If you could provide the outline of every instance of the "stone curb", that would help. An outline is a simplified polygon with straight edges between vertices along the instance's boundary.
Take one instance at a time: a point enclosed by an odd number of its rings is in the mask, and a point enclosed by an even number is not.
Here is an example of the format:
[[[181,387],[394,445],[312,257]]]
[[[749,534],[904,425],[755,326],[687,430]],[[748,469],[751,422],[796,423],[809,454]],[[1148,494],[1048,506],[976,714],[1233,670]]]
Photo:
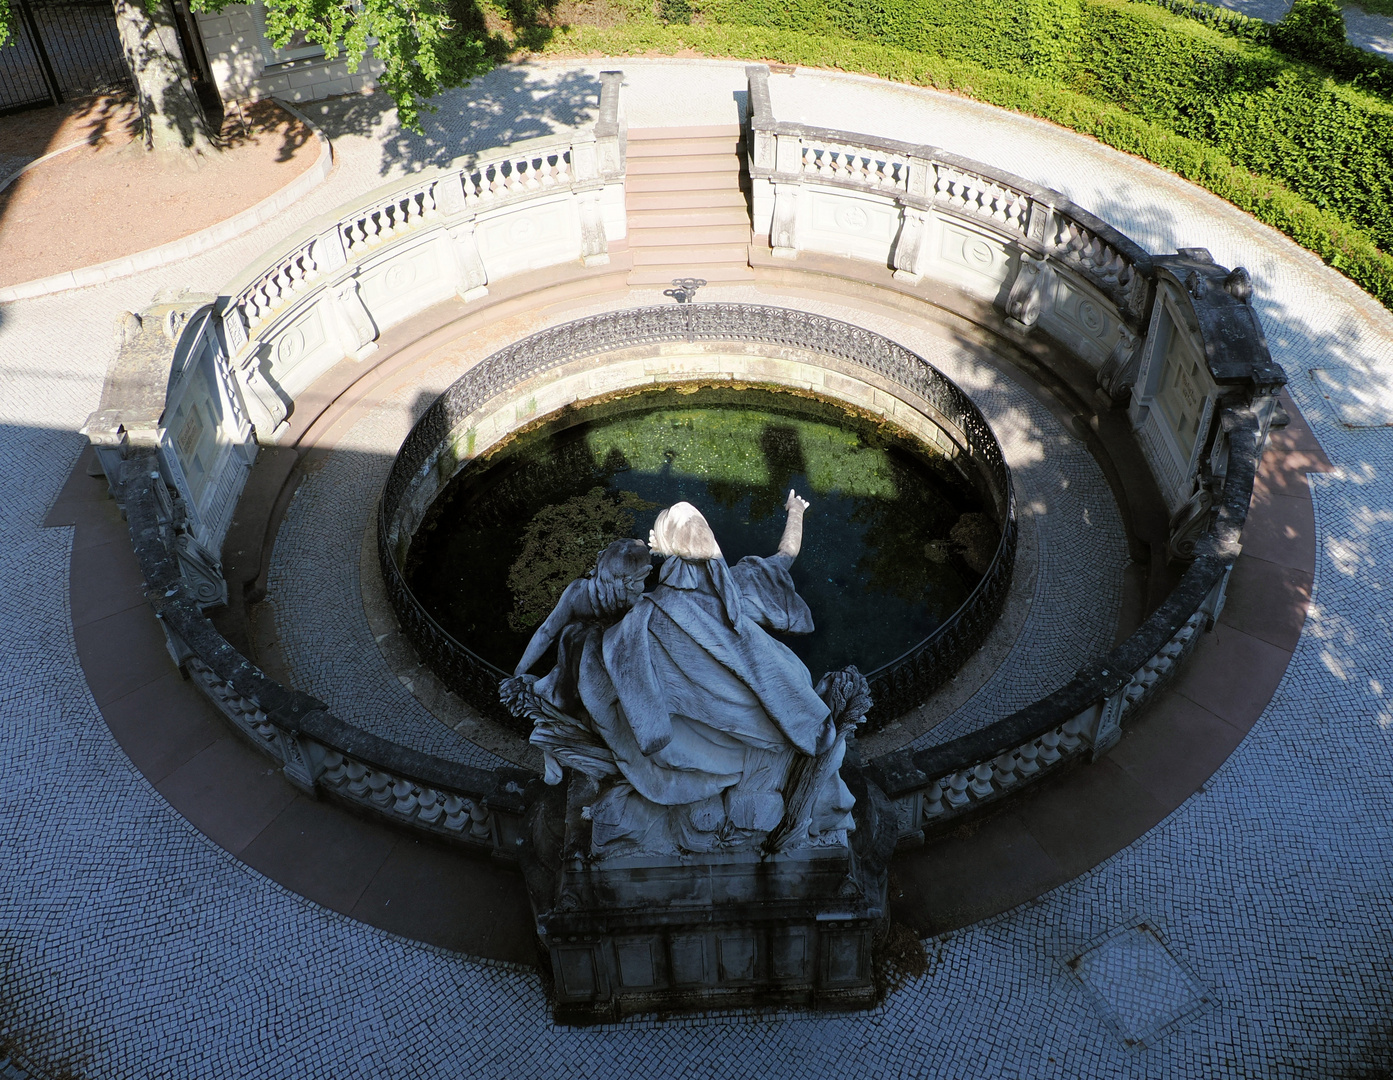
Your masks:
[[[320,151],[314,164],[268,197],[234,216],[180,239],[127,256],[0,289],[0,303],[6,303],[103,283],[188,258],[248,232],[276,216],[325,180],[333,168],[332,144],[320,127],[289,103],[275,98],[278,105],[312,130],[320,145]],[[24,168],[29,168],[46,159],[41,158]]]
[[[30,170],[44,163],[80,147],[93,144],[90,139],[82,139],[45,154],[29,162],[0,181],[0,191],[3,191]]]

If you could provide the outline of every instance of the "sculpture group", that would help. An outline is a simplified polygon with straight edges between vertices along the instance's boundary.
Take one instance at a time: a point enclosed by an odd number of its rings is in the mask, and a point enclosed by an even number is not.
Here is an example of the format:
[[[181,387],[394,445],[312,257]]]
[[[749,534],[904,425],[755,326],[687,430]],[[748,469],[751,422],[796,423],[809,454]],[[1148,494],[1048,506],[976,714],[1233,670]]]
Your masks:
[[[660,512],[648,542],[617,540],[600,553],[593,571],[568,585],[500,692],[510,711],[533,722],[531,742],[544,752],[547,782],[560,783],[566,765],[594,781],[600,792],[590,807],[592,855],[681,854],[752,848],[772,852],[807,846],[845,845],[854,801],[839,773],[849,734],[871,706],[865,680],[853,666],[828,674],[816,685],[799,657],[773,635],[812,632],[812,614],[796,590],[789,570],[801,548],[806,501],[789,491],[785,529],[776,553],[728,565],[704,515],[683,501]],[[656,587],[645,592],[654,554],[663,557]],[[545,675],[530,672],[555,646],[555,664]]]

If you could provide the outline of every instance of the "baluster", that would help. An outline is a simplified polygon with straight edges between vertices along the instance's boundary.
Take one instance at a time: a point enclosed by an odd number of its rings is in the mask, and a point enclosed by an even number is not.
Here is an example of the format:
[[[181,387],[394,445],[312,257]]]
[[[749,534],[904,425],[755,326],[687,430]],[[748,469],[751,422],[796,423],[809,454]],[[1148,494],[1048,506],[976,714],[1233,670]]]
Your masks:
[[[438,820],[444,812],[440,801],[438,792],[430,788],[423,788],[417,798],[419,808],[417,817],[421,820],[431,824]]]
[[[1038,756],[1042,765],[1047,766],[1059,761],[1062,756],[1058,748],[1060,740],[1059,734],[1055,731],[1049,731],[1038,740],[1039,751]]]
[[[992,185],[989,194],[989,208],[993,219],[1004,224],[1007,219],[1007,193],[999,187]]]
[[[1059,745],[1066,752],[1072,752],[1083,742],[1082,733],[1087,722],[1083,716],[1077,716],[1072,718],[1059,728],[1060,740]]]
[[[943,799],[943,788],[941,780],[935,780],[930,783],[924,794],[923,815],[926,820],[938,816],[944,812]]]
[[[1040,768],[1038,760],[1039,752],[1036,744],[1032,742],[1020,748],[1018,752],[1019,758],[1018,772],[1023,776],[1030,776],[1039,772]]]
[[[490,838],[489,812],[482,802],[473,802],[469,812],[471,820],[470,831],[471,836],[478,839],[486,839]]]
[[[386,241],[392,238],[399,230],[401,223],[401,217],[400,200],[396,202],[383,204],[377,211],[380,226],[377,236],[377,241]]]
[[[376,804],[385,807],[391,805],[394,799],[390,777],[381,771],[371,770],[368,775],[367,782],[370,792],[369,799]]]
[[[346,768],[346,775],[349,781],[348,788],[349,792],[358,797],[365,797],[368,791],[368,769],[357,761],[350,761]]]
[[[998,756],[994,761],[995,770],[993,778],[1000,787],[1006,788],[1014,784],[1017,780],[1016,770],[1017,756],[1015,750]]]
[[[954,175],[951,191],[951,202],[960,210],[967,209],[969,185],[965,177]]]
[[[345,779],[347,772],[347,765],[346,760],[342,754],[336,751],[331,750],[325,754],[323,778],[328,782],[337,785]]]
[[[410,781],[400,780],[392,785],[391,792],[394,799],[393,808],[396,812],[405,816],[410,816],[417,806],[414,786]]]
[[[948,803],[955,808],[965,805],[970,801],[970,796],[966,793],[969,781],[969,774],[965,771],[960,771],[952,775],[948,783],[948,789],[945,794]]]
[[[940,168],[937,171],[937,178],[935,184],[935,199],[939,201],[946,201],[950,198],[949,193],[951,186],[951,182],[944,169]]]
[[[993,769],[991,763],[981,763],[973,769],[973,779],[970,785],[971,792],[979,798],[984,798],[993,793],[992,781]]]
[[[446,815],[445,826],[450,829],[456,831],[462,830],[469,820],[468,810],[466,808],[466,801],[453,794],[446,797],[444,801],[444,808]]]

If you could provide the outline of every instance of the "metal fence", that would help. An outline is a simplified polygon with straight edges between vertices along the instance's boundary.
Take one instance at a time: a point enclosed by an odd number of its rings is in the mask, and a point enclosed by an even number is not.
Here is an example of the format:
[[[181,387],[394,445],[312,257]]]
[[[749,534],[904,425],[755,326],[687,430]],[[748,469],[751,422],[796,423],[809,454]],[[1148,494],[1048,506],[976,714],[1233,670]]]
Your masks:
[[[114,12],[109,0],[11,0],[12,37],[0,50],[0,114],[53,104],[92,93],[130,87],[130,76],[117,31]]]

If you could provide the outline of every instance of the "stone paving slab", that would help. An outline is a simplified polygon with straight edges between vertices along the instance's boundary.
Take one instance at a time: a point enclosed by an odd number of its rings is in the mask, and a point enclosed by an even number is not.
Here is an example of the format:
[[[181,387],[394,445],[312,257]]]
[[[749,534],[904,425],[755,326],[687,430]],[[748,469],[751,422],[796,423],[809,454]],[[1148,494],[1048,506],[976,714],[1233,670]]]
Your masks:
[[[0,1031],[32,1063],[78,1062],[83,1074],[102,1077],[299,1075],[672,1076],[1336,1077],[1389,1062],[1388,883],[1393,877],[1393,762],[1388,549],[1393,546],[1393,450],[1386,429],[1348,429],[1302,373],[1320,367],[1357,380],[1393,379],[1393,317],[1315,259],[1220,201],[1153,168],[1048,125],[936,94],[888,87],[868,96],[869,81],[824,74],[829,112],[856,98],[858,123],[907,138],[930,129],[937,144],[978,159],[1009,156],[1014,170],[1060,188],[1156,251],[1202,242],[1221,260],[1253,269],[1267,337],[1333,469],[1311,479],[1316,557],[1307,623],[1272,702],[1216,776],[1152,831],[1091,872],[990,920],[929,941],[930,969],[870,1015],[814,1017],[791,1013],[640,1021],[579,1032],[550,1026],[539,981],[525,972],[404,940],[296,897],[199,835],[138,773],[110,735],[82,678],[66,598],[72,527],[40,528],[83,443],[74,432],[97,403],[115,316],[168,283],[214,289],[244,261],[303,222],[299,212],[179,266],[67,295],[0,306],[0,469],[11,482],[0,506],[0,614],[8,661],[0,670],[0,734],[8,780],[0,789],[0,854],[12,887],[0,891],[0,954],[5,990]],[[719,94],[743,85],[735,64],[624,61],[509,69],[443,99],[458,130],[530,132],[570,108],[563,96],[601,66],[626,68],[629,96],[674,126],[702,85]],[[1127,1049],[1064,964],[1139,915],[1163,933],[1167,950],[1217,1001],[1142,1050]],[[445,153],[443,118],[421,142],[398,136],[367,105],[351,101],[333,128],[342,168],[308,198],[324,209],[376,184],[389,171]],[[557,82],[564,99],[551,105],[522,92],[533,80]],[[666,94],[666,72],[681,70],[686,93]]]

